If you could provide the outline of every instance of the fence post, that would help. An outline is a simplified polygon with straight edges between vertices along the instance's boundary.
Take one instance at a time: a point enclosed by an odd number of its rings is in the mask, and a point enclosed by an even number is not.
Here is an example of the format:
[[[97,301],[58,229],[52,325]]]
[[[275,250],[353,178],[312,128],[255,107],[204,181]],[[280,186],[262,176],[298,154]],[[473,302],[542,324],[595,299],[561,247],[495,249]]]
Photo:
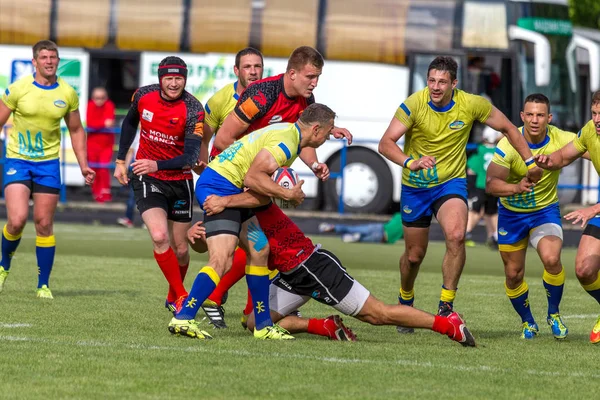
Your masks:
[[[343,146],[341,150],[340,163],[340,171],[339,173],[341,181],[339,198],[338,205],[338,214],[344,214],[344,193],[345,179],[344,170],[346,165],[347,153],[347,144],[346,140],[343,140]]]
[[[61,128],[61,178],[60,201],[62,203],[66,203],[66,182],[65,184],[66,176],[66,163],[65,136],[65,128]]]

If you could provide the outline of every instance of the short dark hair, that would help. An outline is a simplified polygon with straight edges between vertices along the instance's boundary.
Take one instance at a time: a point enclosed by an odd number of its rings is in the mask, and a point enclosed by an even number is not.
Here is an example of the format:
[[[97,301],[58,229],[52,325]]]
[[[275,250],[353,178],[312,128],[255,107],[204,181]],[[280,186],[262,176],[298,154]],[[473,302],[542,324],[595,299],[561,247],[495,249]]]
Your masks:
[[[544,104],[547,106],[548,114],[550,114],[550,100],[544,94],[540,93],[535,93],[527,96],[524,101],[523,105],[523,109],[526,103],[537,103]]]
[[[427,73],[428,78],[431,70],[435,69],[435,70],[448,72],[450,74],[451,82],[457,79],[458,64],[452,57],[446,56],[438,56],[429,65]]]
[[[58,50],[58,46],[53,41],[47,40],[41,40],[36,43],[32,48],[33,56],[34,59],[37,59],[38,56],[40,51],[43,50],[53,51],[56,52],[58,58],[59,55]]]
[[[594,92],[592,96],[591,106],[593,106],[599,104],[600,104],[600,90]]]
[[[323,104],[317,103],[313,103],[306,108],[302,113],[299,119],[300,122],[307,125],[318,123],[322,125],[328,123],[330,120],[335,119],[336,115],[329,107]]]
[[[290,69],[299,70],[301,69],[306,65],[310,64],[319,69],[323,69],[324,61],[323,56],[315,49],[309,46],[302,46],[295,49],[290,56],[287,65],[286,72],[292,70]]]
[[[235,60],[235,65],[238,69],[240,66],[241,59],[243,56],[250,55],[255,55],[259,56],[261,60],[261,64],[265,65],[264,64],[264,61],[262,53],[258,50],[252,47],[246,47],[238,52],[236,55]]]

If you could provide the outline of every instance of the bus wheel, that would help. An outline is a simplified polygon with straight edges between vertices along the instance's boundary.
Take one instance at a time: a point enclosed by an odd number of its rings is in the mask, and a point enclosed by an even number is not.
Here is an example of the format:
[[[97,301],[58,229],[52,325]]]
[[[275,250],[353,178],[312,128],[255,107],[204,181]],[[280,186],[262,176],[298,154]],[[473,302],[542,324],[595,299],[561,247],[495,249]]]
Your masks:
[[[344,170],[344,212],[357,213],[386,213],[391,204],[393,187],[392,175],[387,164],[378,154],[366,149],[348,149],[346,163]],[[324,207],[328,211],[337,211],[342,183],[342,178],[332,178],[323,184]],[[340,166],[341,156],[338,152],[327,162],[332,173],[341,171]]]

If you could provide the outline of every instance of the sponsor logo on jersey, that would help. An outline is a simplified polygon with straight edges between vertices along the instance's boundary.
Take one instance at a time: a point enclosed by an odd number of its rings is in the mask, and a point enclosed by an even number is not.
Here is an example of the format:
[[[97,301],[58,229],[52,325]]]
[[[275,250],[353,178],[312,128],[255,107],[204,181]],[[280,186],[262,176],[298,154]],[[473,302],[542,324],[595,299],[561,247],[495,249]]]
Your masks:
[[[464,127],[465,125],[466,124],[462,121],[455,121],[449,124],[449,128],[453,130],[458,130]]]
[[[283,121],[283,117],[280,115],[276,115],[272,117],[268,123],[268,124],[272,124],[279,123]]]
[[[145,109],[144,109],[142,113],[142,119],[143,119],[149,122],[152,122],[154,113]]]
[[[13,168],[11,168],[5,173],[8,175],[13,175],[17,173],[17,170]]]
[[[168,135],[159,131],[157,131],[150,129],[148,133],[148,139],[153,141],[167,144],[171,145],[175,145],[176,143],[177,138],[176,136]]]
[[[500,229],[499,227],[498,233],[502,236],[506,236],[508,233],[505,229],[501,227]]]
[[[403,212],[407,214],[408,214],[412,213],[412,209],[407,205],[406,204],[403,208]]]
[[[174,208],[177,209],[182,209],[187,206],[187,200],[177,200],[174,204]]]
[[[179,119],[180,118],[171,118],[169,122],[172,125],[174,125],[178,123]]]
[[[61,100],[56,100],[55,102],[54,100],[54,105],[59,108],[65,108],[67,105],[65,101]]]

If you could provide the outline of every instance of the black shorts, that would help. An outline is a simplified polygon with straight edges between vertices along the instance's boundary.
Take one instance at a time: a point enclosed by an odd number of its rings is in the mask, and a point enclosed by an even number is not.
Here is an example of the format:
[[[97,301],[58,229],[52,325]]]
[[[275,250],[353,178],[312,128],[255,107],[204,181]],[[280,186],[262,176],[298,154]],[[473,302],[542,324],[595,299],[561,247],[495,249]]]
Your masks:
[[[468,201],[471,211],[478,213],[483,209],[486,215],[494,215],[498,213],[498,198],[494,196],[487,194],[484,189],[474,189],[471,196],[469,197]]]
[[[249,219],[254,216],[254,212],[252,209],[240,208],[225,208],[223,211],[215,215],[204,215],[204,222],[203,224],[206,230],[206,238],[222,234],[230,234],[239,237],[241,230],[242,224]]]
[[[162,180],[145,175],[137,175],[130,173],[130,180],[138,210],[140,214],[152,208],[162,208],[167,214],[168,220],[185,223],[192,221],[193,211],[194,186],[192,180]]]
[[[321,303],[334,307],[347,315],[356,315],[362,308],[370,293],[360,283],[356,281],[348,274],[338,258],[332,253],[326,250],[318,249],[304,262],[291,271],[279,274],[272,283],[271,298],[271,309],[286,316],[287,309],[297,307],[312,298]]]
[[[595,238],[600,240],[600,227],[594,224],[592,224],[588,223],[585,228],[582,234],[584,235],[588,235]]]

